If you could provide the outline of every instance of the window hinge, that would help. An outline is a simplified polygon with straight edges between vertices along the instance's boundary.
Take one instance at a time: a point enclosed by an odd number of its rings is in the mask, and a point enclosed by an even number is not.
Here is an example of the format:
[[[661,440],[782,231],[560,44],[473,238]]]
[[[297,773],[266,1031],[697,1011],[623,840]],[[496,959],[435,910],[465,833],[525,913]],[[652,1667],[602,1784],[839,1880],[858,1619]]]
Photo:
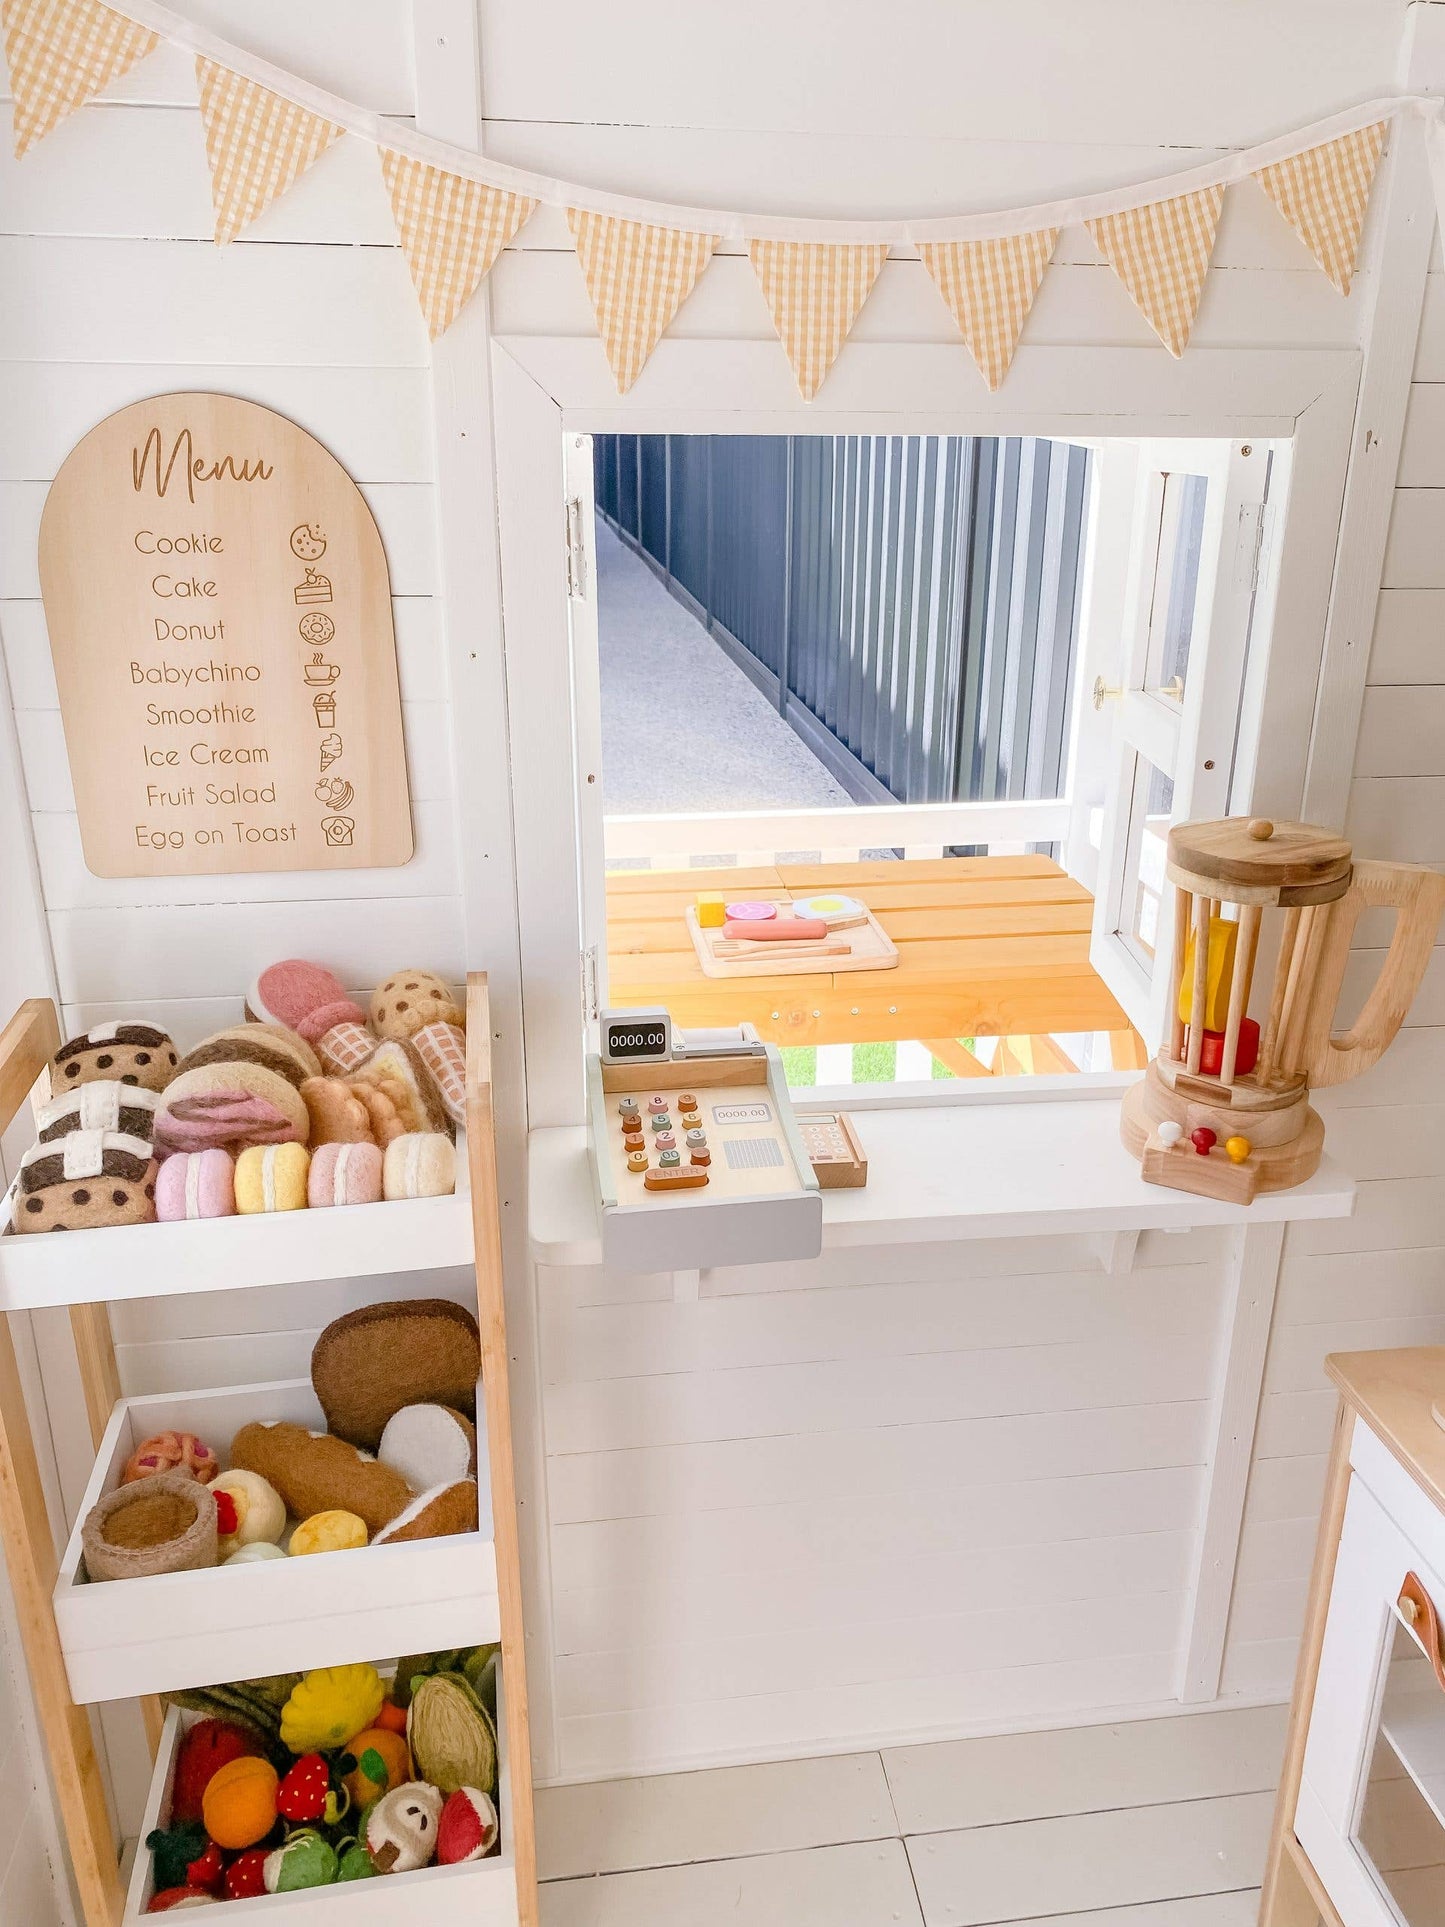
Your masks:
[[[1241,505],[1239,512],[1239,525],[1235,564],[1235,587],[1241,591],[1257,592],[1265,582],[1270,564],[1274,517],[1271,508],[1263,503]]]
[[[584,1021],[593,1021],[599,1018],[600,1010],[598,975],[598,954],[596,945],[591,945],[581,953],[582,1000]]]
[[[586,549],[584,535],[584,512],[581,497],[574,497],[567,502],[565,528],[568,598],[586,599]]]

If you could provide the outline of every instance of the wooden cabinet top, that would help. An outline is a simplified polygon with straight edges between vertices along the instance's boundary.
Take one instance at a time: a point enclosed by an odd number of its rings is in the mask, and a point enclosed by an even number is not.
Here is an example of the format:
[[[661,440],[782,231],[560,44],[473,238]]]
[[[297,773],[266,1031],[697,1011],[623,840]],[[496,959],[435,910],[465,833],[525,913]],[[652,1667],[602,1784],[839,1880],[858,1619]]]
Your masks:
[[[1433,1419],[1432,1404],[1438,1402],[1445,1411],[1445,1347],[1414,1348],[1335,1354],[1325,1359],[1326,1370],[1345,1400],[1383,1442],[1437,1507],[1445,1511],[1445,1429]]]

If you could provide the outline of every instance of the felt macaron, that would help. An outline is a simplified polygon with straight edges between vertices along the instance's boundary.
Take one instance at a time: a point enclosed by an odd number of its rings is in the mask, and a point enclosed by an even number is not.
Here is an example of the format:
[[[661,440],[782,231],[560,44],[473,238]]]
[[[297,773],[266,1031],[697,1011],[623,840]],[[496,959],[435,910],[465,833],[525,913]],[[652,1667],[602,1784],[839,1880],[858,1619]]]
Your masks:
[[[110,1080],[155,1091],[163,1091],[178,1065],[178,1055],[171,1037],[159,1027],[142,1023],[103,1023],[65,1042],[52,1059],[51,1089],[56,1094],[93,1080]]]
[[[376,1144],[369,1142],[323,1143],[316,1148],[311,1157],[308,1185],[308,1200],[312,1208],[377,1202],[383,1195],[383,1154]]]
[[[455,1191],[456,1177],[455,1147],[449,1137],[437,1132],[419,1131],[405,1134],[386,1145],[383,1170],[383,1191],[386,1199],[411,1199],[450,1195]]]
[[[290,1143],[250,1147],[242,1152],[236,1163],[234,1181],[237,1212],[243,1214],[279,1212],[304,1208],[308,1201],[309,1154],[302,1143]]]
[[[156,1216],[162,1222],[217,1218],[235,1214],[234,1167],[231,1155],[224,1149],[211,1148],[167,1157],[159,1166],[156,1184]]]

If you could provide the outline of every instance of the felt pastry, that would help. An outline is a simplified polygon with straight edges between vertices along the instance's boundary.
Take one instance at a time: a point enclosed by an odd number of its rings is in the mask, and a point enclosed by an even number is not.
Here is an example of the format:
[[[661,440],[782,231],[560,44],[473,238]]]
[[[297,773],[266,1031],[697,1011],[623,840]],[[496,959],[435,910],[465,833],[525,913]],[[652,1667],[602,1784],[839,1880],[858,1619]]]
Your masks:
[[[103,1023],[64,1043],[52,1059],[51,1086],[54,1093],[95,1080],[109,1080],[158,1092],[164,1090],[177,1065],[178,1055],[170,1037],[161,1028],[143,1023]]]
[[[261,1540],[240,1546],[237,1550],[222,1558],[222,1564],[228,1567],[252,1564],[259,1564],[274,1560],[284,1560],[288,1555],[279,1544]]]
[[[156,1182],[156,1213],[159,1221],[167,1222],[217,1218],[235,1214],[234,1167],[230,1152],[219,1147],[170,1155],[159,1165]]]
[[[296,958],[268,966],[260,974],[246,997],[247,1014],[262,1022],[279,1022],[296,1031],[316,1048],[328,1072],[343,1073],[362,1064],[375,1050],[375,1040],[365,1028],[365,1013],[350,999],[337,977],[322,966]]]
[[[267,1098],[239,1089],[183,1096],[157,1113],[154,1135],[156,1154],[160,1159],[217,1148],[234,1157],[250,1146],[301,1140],[305,1134],[290,1111],[280,1109]]]
[[[442,1865],[462,1864],[483,1858],[493,1850],[499,1836],[499,1821],[496,1808],[488,1794],[479,1789],[463,1786],[452,1793],[444,1805],[438,1827],[437,1862]]]
[[[456,1171],[455,1147],[448,1137],[436,1132],[409,1132],[386,1145],[383,1169],[383,1194],[388,1200],[452,1195],[455,1189]]]
[[[476,1426],[463,1414],[445,1405],[421,1403],[403,1407],[386,1423],[378,1448],[378,1459],[397,1470],[417,1494],[474,1475],[477,1463]]]
[[[223,1884],[224,1899],[231,1900],[253,1898],[265,1893],[264,1868],[268,1856],[266,1848],[255,1847],[242,1852],[227,1868]]]
[[[289,1546],[289,1556],[298,1557],[330,1552],[365,1548],[368,1541],[367,1527],[360,1517],[350,1511],[333,1509],[313,1514],[299,1523],[292,1534]]]
[[[408,1126],[392,1097],[379,1086],[357,1082],[348,1084],[347,1088],[367,1113],[369,1129],[372,1140],[383,1148],[396,1138],[405,1134]]]
[[[163,1101],[161,1094],[148,1088],[123,1083],[114,1079],[97,1079],[69,1089],[44,1104],[37,1113],[37,1141],[51,1142],[77,1130],[92,1130],[122,1134],[150,1141],[156,1114]]]
[[[241,1757],[218,1770],[207,1785],[201,1805],[206,1832],[224,1850],[238,1850],[251,1847],[266,1837],[277,1824],[276,1796],[280,1779],[274,1767],[265,1758]]]
[[[204,1485],[215,1479],[219,1470],[219,1462],[213,1450],[195,1435],[188,1432],[168,1431],[145,1440],[127,1460],[122,1476],[122,1483],[131,1483],[159,1472],[181,1471]]]
[[[310,1128],[310,1118],[298,1087],[308,1076],[320,1074],[315,1056],[303,1040],[260,1025],[240,1026],[205,1040],[183,1060],[165,1093],[165,1103],[157,1128],[182,1099],[242,1091],[266,1100],[294,1126],[293,1136],[304,1143]],[[198,1148],[183,1144],[177,1148]]]
[[[376,1871],[383,1874],[413,1872],[430,1864],[435,1855],[437,1828],[444,1802],[442,1793],[434,1786],[412,1781],[387,1793],[373,1807],[366,1821],[366,1846]]]
[[[290,1513],[300,1520],[336,1509],[355,1514],[373,1532],[403,1510],[411,1499],[410,1487],[400,1475],[337,1435],[313,1432],[289,1421],[251,1422],[235,1435],[230,1451],[234,1465],[259,1474],[273,1485]]]
[[[307,1828],[292,1834],[283,1845],[270,1853],[265,1861],[264,1880],[266,1893],[274,1894],[292,1892],[332,1884],[338,1879],[339,1865],[336,1851],[320,1832]]]
[[[463,1479],[417,1494],[403,1511],[376,1533],[373,1543],[379,1545],[448,1536],[478,1530],[478,1485],[474,1479]]]
[[[204,1790],[220,1767],[239,1757],[261,1757],[264,1751],[259,1735],[236,1722],[206,1717],[198,1721],[184,1733],[177,1750],[172,1780],[171,1815],[173,1823],[195,1823],[201,1820]]]
[[[156,1168],[149,1143],[125,1134],[75,1130],[53,1143],[33,1145],[21,1158],[12,1208],[13,1229],[23,1233],[149,1222],[154,1220]]]
[[[449,1116],[458,1124],[465,1122],[466,1078],[465,1017],[444,980],[434,973],[417,968],[392,973],[374,992],[369,1012],[373,1029],[384,1039],[410,1039],[430,1072]]]
[[[431,1299],[412,1301],[386,1301],[345,1314],[323,1329],[312,1351],[312,1384],[331,1432],[368,1450],[376,1450],[388,1421],[407,1404],[438,1402],[474,1418],[480,1362],[479,1332],[474,1316],[449,1300]]]
[[[370,1727],[355,1736],[348,1742],[346,1754],[355,1759],[356,1766],[345,1774],[344,1787],[354,1808],[360,1809],[394,1788],[410,1781],[413,1775],[411,1756],[404,1735],[379,1727]]]
[[[370,1114],[365,1103],[340,1077],[324,1076],[306,1079],[300,1087],[300,1094],[307,1108],[310,1122],[309,1141],[313,1147],[329,1143],[364,1143],[373,1141]]]
[[[390,1098],[408,1131],[454,1133],[454,1128],[431,1074],[412,1042],[393,1038],[379,1043],[364,1064],[347,1074],[350,1086],[367,1085],[377,1088]]]
[[[292,1754],[329,1751],[343,1746],[373,1723],[384,1698],[384,1687],[374,1666],[362,1663],[312,1670],[294,1686],[281,1713],[280,1738]]]
[[[312,1153],[308,1183],[308,1202],[312,1208],[376,1202],[382,1198],[383,1157],[379,1148],[370,1141],[363,1143],[322,1143]]]
[[[82,1526],[82,1543],[88,1577],[95,1582],[206,1568],[218,1564],[216,1503],[209,1486],[198,1484],[187,1472],[158,1473],[105,1494],[92,1509]]]
[[[292,1142],[261,1147],[253,1146],[241,1152],[236,1164],[234,1181],[237,1212],[243,1214],[289,1211],[306,1208],[310,1157],[303,1144]]]
[[[280,1540],[286,1526],[287,1510],[282,1497],[266,1479],[255,1471],[235,1466],[213,1478],[212,1489],[218,1500],[224,1497],[230,1501],[235,1521],[233,1529],[224,1533],[219,1542],[220,1557],[228,1562],[237,1551],[255,1545],[274,1544]]]
[[[497,1780],[496,1734],[490,1715],[465,1678],[457,1672],[429,1675],[415,1682],[408,1717],[408,1739],[418,1775],[447,1795],[466,1784],[490,1792]]]

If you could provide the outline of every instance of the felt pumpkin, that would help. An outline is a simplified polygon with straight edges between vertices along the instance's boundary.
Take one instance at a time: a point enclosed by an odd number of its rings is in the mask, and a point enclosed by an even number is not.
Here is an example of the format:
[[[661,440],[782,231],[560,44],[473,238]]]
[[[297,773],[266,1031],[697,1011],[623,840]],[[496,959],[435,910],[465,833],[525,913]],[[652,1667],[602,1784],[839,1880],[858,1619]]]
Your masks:
[[[355,1768],[346,1774],[343,1784],[355,1807],[361,1808],[396,1787],[406,1783],[412,1776],[411,1756],[406,1740],[397,1733],[374,1725],[356,1736],[348,1743],[347,1754],[355,1758]]]
[[[212,1718],[200,1720],[188,1730],[180,1742],[173,1776],[171,1813],[173,1825],[201,1821],[203,1793],[214,1774],[223,1766],[238,1758],[260,1756],[264,1751],[259,1735],[236,1723]]]
[[[385,1696],[381,1680],[373,1665],[360,1664],[318,1669],[306,1674],[292,1691],[281,1714],[280,1737],[288,1749],[295,1754],[326,1751],[342,1746],[373,1722]]]
[[[206,1788],[203,1800],[203,1819],[207,1833],[222,1849],[237,1850],[253,1846],[271,1831],[277,1820],[276,1798],[279,1782],[275,1769],[264,1758],[240,1758],[219,1769]]]

